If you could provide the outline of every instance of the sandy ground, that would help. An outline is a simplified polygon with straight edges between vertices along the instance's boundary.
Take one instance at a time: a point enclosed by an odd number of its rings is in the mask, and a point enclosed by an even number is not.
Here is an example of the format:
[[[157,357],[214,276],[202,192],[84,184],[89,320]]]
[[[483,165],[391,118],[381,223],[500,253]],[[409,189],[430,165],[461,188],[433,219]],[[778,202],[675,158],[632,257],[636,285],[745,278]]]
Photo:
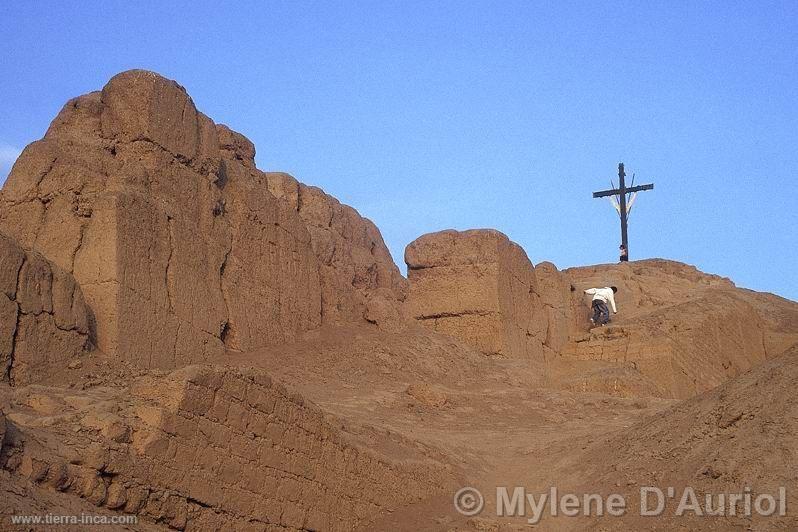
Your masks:
[[[545,492],[553,485],[578,485],[580,471],[570,471],[570,457],[578,455],[592,444],[670,406],[674,401],[655,399],[626,399],[597,394],[579,394],[545,387],[537,369],[519,361],[490,359],[469,350],[464,361],[462,348],[448,338],[419,331],[393,335],[386,343],[384,335],[362,330],[326,330],[296,344],[234,357],[235,364],[263,367],[326,410],[351,423],[351,427],[375,425],[436,448],[452,460],[462,474],[462,487],[476,487],[485,497],[484,517],[496,516],[496,487],[523,487],[531,493]],[[441,530],[487,526],[456,512],[451,494],[394,512],[375,523],[378,528],[402,530]],[[525,518],[508,522],[526,526]]]

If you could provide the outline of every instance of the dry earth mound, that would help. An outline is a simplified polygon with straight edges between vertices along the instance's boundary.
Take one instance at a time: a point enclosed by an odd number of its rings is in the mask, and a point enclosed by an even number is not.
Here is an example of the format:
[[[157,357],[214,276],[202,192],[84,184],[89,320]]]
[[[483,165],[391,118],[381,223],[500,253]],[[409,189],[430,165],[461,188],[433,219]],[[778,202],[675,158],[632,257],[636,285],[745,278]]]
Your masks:
[[[576,466],[584,476],[586,484],[625,487],[643,485],[676,488],[677,498],[670,501],[664,519],[639,518],[633,514],[617,523],[612,520],[601,522],[618,530],[642,527],[659,530],[688,529],[744,530],[797,529],[798,519],[792,512],[786,516],[761,516],[743,517],[743,501],[737,504],[738,516],[706,517],[689,512],[682,518],[673,518],[673,512],[685,487],[692,487],[704,508],[707,494],[713,495],[712,507],[718,508],[718,494],[744,493],[747,487],[755,497],[762,493],[777,496],[782,486],[790,497],[798,490],[798,396],[793,392],[798,386],[798,346],[706,394],[679,404],[656,416],[647,419],[588,450]],[[639,491],[627,489],[632,507],[639,507]],[[730,501],[726,496],[727,515]]]

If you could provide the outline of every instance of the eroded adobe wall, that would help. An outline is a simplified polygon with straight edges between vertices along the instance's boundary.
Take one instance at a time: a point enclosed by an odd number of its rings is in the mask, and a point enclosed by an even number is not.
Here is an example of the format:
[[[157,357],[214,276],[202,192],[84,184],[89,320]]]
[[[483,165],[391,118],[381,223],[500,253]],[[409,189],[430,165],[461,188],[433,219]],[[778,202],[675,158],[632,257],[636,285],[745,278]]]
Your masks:
[[[287,203],[304,221],[310,234],[312,246],[320,265],[323,319],[325,323],[337,323],[357,321],[363,318],[389,327],[404,319],[401,313],[401,306],[407,294],[408,284],[397,268],[383,240],[379,230],[371,221],[359,215],[355,209],[343,204],[317,187],[307,186],[286,173],[270,172],[265,174],[270,192]]]
[[[579,337],[564,354],[582,360],[599,360],[632,367],[657,386],[652,395],[674,398],[688,398],[715,387],[764,361],[767,355],[763,341],[765,325],[752,306],[731,291],[710,291],[689,301],[662,308],[623,322],[619,325],[593,329],[589,334]]]
[[[54,121],[43,139],[28,146],[17,161],[2,192],[0,227],[26,247],[37,251],[77,278],[96,316],[99,348],[145,367],[174,367],[199,360],[218,359],[226,349],[246,350],[291,339],[321,323],[319,268],[305,224],[290,208],[269,193],[265,176],[255,169],[251,142],[200,114],[183,88],[174,82],[146,71],[131,71],[114,76],[102,90],[69,101]]]
[[[133,514],[183,530],[243,529],[288,530],[350,530],[362,527],[395,508],[439,494],[449,493],[455,484],[452,471],[432,450],[394,434],[370,433],[366,437],[373,446],[393,449],[401,458],[368,450],[356,443],[357,436],[340,431],[341,422],[322,413],[318,408],[273,381],[261,371],[193,365],[167,375],[143,377],[121,398],[109,389],[84,392],[42,389],[22,403],[14,414],[18,436],[5,450],[2,467],[41,486],[78,495],[102,507]],[[26,431],[41,430],[25,426],[27,409],[62,421],[48,425],[51,437],[25,439]],[[60,431],[70,436],[65,444]]]
[[[408,311],[418,321],[434,330],[459,338],[489,355],[543,360],[550,351],[550,342],[559,342],[558,333],[547,324],[553,315],[544,302],[558,287],[546,286],[542,297],[534,269],[524,251],[500,232],[492,230],[474,230],[461,232],[450,230],[422,236],[407,247],[405,256],[410,284]]]
[[[145,367],[169,368],[220,357],[226,350],[243,351],[290,340],[322,324],[367,320],[390,328],[403,323],[401,308],[407,288],[375,225],[315,187],[304,186],[286,174],[260,172],[254,164],[255,148],[247,138],[199,113],[183,87],[152,72],[130,71],[114,76],[102,90],[70,100],[55,119],[43,139],[28,146],[15,164],[0,197],[0,227],[27,248],[34,249],[76,277],[97,317],[97,343],[102,350]]]
[[[623,395],[653,395],[675,398],[690,397],[712,388],[746,371],[770,357],[778,355],[798,340],[798,311],[788,302],[774,296],[738,289],[726,278],[701,272],[692,266],[662,259],[574,268],[561,272],[562,278],[573,287],[565,315],[568,340],[562,352],[566,360],[575,359],[589,363],[585,372],[572,374],[566,381],[568,388],[600,391]],[[616,300],[619,312],[608,327],[594,329],[589,322],[590,298],[582,292],[585,288],[617,285]],[[610,363],[609,367],[597,368],[592,362]]]
[[[91,313],[84,301],[81,290],[72,276],[37,253],[24,251],[11,239],[0,233],[0,380],[15,384],[24,384],[33,381],[52,366],[65,366],[72,358],[81,354],[90,344]]]
[[[521,248],[494,230],[446,231],[422,236],[409,246],[406,253],[411,287],[407,305],[411,314],[424,325],[467,342],[489,355],[536,359],[550,383],[576,391],[598,391],[622,396],[651,395],[674,398],[688,398],[720,384],[798,342],[798,312],[793,304],[774,296],[737,289],[728,279],[703,273],[688,265],[659,259],[558,270],[552,263],[542,263],[534,268]],[[598,328],[589,323],[591,297],[583,293],[586,288],[617,286],[616,302],[619,310],[608,327]]]

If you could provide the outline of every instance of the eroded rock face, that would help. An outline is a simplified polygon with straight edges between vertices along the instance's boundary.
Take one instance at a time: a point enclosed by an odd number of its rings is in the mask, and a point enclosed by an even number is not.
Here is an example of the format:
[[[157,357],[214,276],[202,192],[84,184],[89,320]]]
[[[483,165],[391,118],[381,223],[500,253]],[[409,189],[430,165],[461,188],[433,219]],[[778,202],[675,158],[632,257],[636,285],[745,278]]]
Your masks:
[[[194,361],[220,358],[226,348],[239,351],[285,341],[322,323],[319,268],[307,228],[296,212],[270,194],[265,176],[254,168],[254,146],[242,136],[200,114],[182,87],[149,71],[130,71],[114,76],[102,90],[69,101],[54,121],[43,139],[25,148],[3,188],[0,227],[27,248],[36,250],[76,278],[96,316],[98,346],[103,350],[145,367],[174,367]]]
[[[405,299],[407,291],[407,280],[401,275],[388,250],[377,227],[369,220],[360,216],[355,209],[341,203],[318,188],[302,184],[287,173],[266,173],[270,192],[275,196],[284,200],[304,221],[310,233],[313,248],[320,265],[320,277],[322,293],[322,310],[325,323],[339,323],[362,319],[390,327],[395,327],[403,321],[401,314],[401,302]]]
[[[91,313],[83,298],[81,290],[71,275],[34,252],[25,252],[11,239],[0,233],[0,380],[16,384],[24,384],[33,380],[44,370],[52,366],[65,365],[73,357],[78,355],[90,345],[90,333]]]

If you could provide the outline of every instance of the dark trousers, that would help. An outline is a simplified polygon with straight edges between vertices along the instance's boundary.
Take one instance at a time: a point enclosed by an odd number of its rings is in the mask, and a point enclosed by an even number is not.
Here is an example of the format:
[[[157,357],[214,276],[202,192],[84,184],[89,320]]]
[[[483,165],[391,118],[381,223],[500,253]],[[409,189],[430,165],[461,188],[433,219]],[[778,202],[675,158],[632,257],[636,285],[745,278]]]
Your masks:
[[[610,320],[609,310],[607,304],[600,300],[593,300],[592,302],[593,318],[592,316],[593,322],[597,325],[607,324]]]

